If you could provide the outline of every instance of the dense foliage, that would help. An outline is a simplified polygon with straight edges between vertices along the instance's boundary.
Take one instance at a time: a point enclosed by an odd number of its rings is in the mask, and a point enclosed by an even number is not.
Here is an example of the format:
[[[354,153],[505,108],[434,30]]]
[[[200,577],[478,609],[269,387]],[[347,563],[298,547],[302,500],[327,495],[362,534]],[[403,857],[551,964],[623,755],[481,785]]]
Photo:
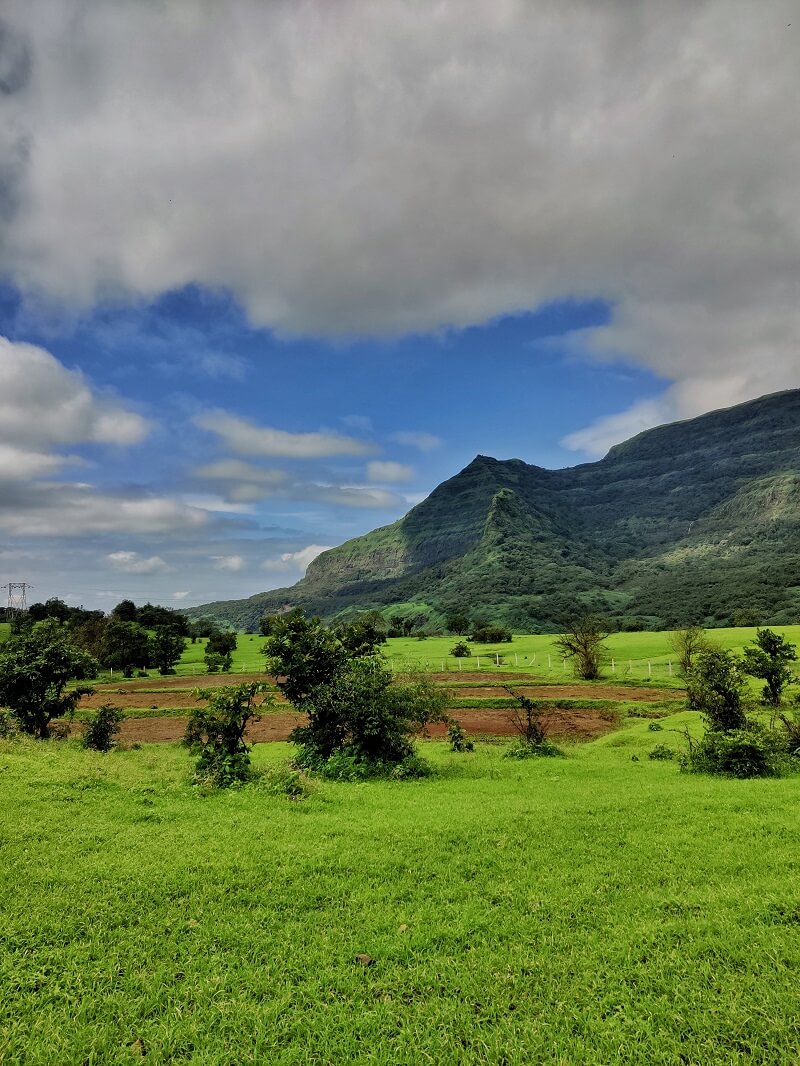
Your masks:
[[[784,688],[794,681],[794,675],[788,664],[797,660],[796,647],[789,643],[786,638],[767,629],[758,629],[756,635],[754,645],[744,649],[743,666],[747,673],[766,682],[762,692],[763,702],[776,708],[780,703]]]
[[[68,682],[96,677],[97,662],[87,653],[71,644],[67,628],[55,619],[47,619],[0,645],[0,706],[8,707],[22,731],[40,739],[49,737],[51,720],[71,716],[82,695],[93,690],[81,685],[66,692]]]
[[[184,743],[197,756],[195,780],[216,787],[226,787],[247,781],[251,774],[250,748],[245,739],[246,726],[257,717],[258,708],[264,704],[265,700],[258,701],[257,697],[265,692],[266,686],[260,682],[250,682],[232,686],[195,690],[195,697],[206,704],[193,710],[186,728]]]
[[[424,768],[414,756],[413,734],[433,720],[445,720],[448,695],[425,675],[399,681],[376,651],[381,637],[357,622],[352,628],[340,625],[335,633],[316,618],[306,619],[300,610],[262,620],[268,669],[279,676],[278,685],[293,705],[308,716],[308,724],[295,729],[292,738],[299,747],[298,764],[331,776],[352,777],[376,775],[400,770],[408,776],[417,776]]]

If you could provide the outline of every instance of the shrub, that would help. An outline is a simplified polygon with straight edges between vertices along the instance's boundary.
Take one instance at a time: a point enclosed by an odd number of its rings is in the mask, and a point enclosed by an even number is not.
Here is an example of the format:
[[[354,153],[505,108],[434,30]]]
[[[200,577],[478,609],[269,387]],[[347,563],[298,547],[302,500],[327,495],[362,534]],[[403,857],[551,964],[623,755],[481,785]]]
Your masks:
[[[359,639],[353,652],[317,618],[306,619],[300,610],[267,620],[261,624],[268,638],[265,648],[271,671],[283,676],[277,684],[296,708],[306,714],[309,722],[295,730],[290,738],[299,746],[298,765],[337,778],[358,779],[385,774],[387,768],[405,762],[413,753],[412,734],[430,722],[444,719],[449,695],[423,675],[403,680],[396,679],[371,640]]]
[[[523,746],[541,746],[547,742],[545,731],[541,721],[543,710],[541,705],[518,693],[510,686],[504,686],[505,690],[517,701],[518,707],[511,709],[508,713],[509,722],[518,734]]]
[[[189,720],[183,742],[197,757],[195,782],[221,788],[245,782],[251,777],[249,747],[243,739],[248,722],[258,719],[256,697],[267,688],[262,682],[251,682],[212,690],[195,690],[194,694],[197,699],[206,701],[207,705],[194,710]]]
[[[317,787],[311,779],[301,770],[289,765],[284,764],[270,769],[258,775],[258,785],[259,789],[274,795],[282,795],[294,800],[307,798],[315,792]]]
[[[120,730],[121,723],[125,717],[124,711],[113,705],[106,703],[99,708],[94,716],[86,725],[82,740],[83,746],[88,749],[104,752],[110,751],[115,745],[115,739]]]
[[[457,720],[451,720],[448,726],[447,735],[451,751],[456,752],[472,752],[474,749],[474,743],[470,740],[460,724]]]
[[[797,659],[796,648],[783,637],[768,629],[758,629],[753,646],[747,647],[743,654],[743,667],[747,673],[766,682],[762,692],[762,699],[765,704],[775,706],[780,704],[784,688],[794,681],[794,675],[788,664]]]
[[[381,778],[394,778],[400,780],[406,780],[430,776],[431,772],[429,765],[412,750],[402,759],[398,761],[367,759],[353,749],[343,748],[325,759],[316,757],[306,749],[301,749],[295,761],[297,766],[311,771],[328,780],[343,781],[363,781]]]
[[[658,722],[654,721],[648,725],[648,730],[654,732],[663,730],[663,728]]]
[[[469,638],[473,643],[490,643],[511,642],[513,639],[513,634],[505,627],[499,624],[483,623],[475,623]]]
[[[745,703],[746,680],[738,660],[732,652],[716,647],[707,647],[696,655],[693,667],[687,674],[687,696],[689,707],[703,712],[709,731],[743,731],[747,726]]]
[[[0,739],[7,739],[11,737],[17,732],[17,728],[15,720],[11,713],[0,709]]]
[[[600,678],[602,665],[607,656],[607,649],[603,642],[610,632],[610,626],[602,619],[593,615],[583,615],[572,620],[565,630],[554,642],[555,646],[564,657],[573,660],[574,676],[586,680],[595,680]]]
[[[469,657],[471,656],[471,652],[467,643],[463,641],[458,641],[449,652],[451,656],[459,658]]]
[[[648,753],[648,758],[652,760],[671,760],[675,759],[677,754],[674,750],[663,744],[659,744]]]
[[[543,757],[560,757],[564,754],[558,747],[548,740],[544,740],[538,743],[529,743],[521,740],[514,743],[504,754],[504,758],[510,758],[520,760]]]
[[[689,752],[683,757],[682,768],[691,772],[721,775],[738,778],[771,777],[780,775],[783,762],[780,751],[773,735],[762,729],[751,726],[751,728],[727,731],[708,731],[700,741],[691,744]]]

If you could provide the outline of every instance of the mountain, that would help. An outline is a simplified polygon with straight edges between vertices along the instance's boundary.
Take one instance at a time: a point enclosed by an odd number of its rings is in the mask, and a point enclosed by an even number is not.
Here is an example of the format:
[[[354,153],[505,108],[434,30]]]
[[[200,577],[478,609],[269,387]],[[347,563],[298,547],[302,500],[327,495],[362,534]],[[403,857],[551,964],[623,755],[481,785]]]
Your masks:
[[[565,615],[581,607],[609,615],[625,628],[664,628],[695,621],[704,625],[783,624],[800,621],[800,390],[791,390],[644,432],[612,448],[601,461],[552,471],[514,459],[502,461],[480,455],[401,519],[319,555],[298,584],[240,600],[207,604],[185,612],[194,616],[209,615],[244,629],[257,629],[262,614],[298,605],[327,618],[352,609],[378,608],[388,614],[426,613],[434,624],[448,611],[459,610],[509,624],[516,631],[556,631]]]

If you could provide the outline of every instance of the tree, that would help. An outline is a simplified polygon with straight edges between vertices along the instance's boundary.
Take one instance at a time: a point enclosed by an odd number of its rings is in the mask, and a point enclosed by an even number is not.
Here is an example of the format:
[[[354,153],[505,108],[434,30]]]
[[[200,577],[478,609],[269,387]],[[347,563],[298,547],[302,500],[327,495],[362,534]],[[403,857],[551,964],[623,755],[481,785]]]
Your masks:
[[[279,675],[278,686],[296,708],[307,715],[308,722],[294,731],[291,739],[300,746],[298,761],[304,766],[325,772],[327,762],[339,755],[365,775],[382,772],[389,766],[395,766],[413,755],[412,734],[433,720],[444,720],[448,695],[432,684],[429,678],[414,678],[398,682],[372,642],[356,642],[352,650],[317,618],[306,619],[300,610],[266,620],[262,626],[268,637],[264,649],[268,657],[268,670]]]
[[[83,746],[88,749],[104,752],[110,751],[114,746],[116,737],[120,730],[121,724],[125,717],[124,711],[109,703],[105,703],[98,709],[93,718],[86,726],[83,738]]]
[[[707,647],[696,655],[692,669],[687,675],[687,697],[690,708],[703,712],[709,731],[724,732],[747,729],[748,723],[745,707],[746,680],[740,663],[732,652],[716,647]]]
[[[0,705],[7,706],[16,719],[22,731],[40,739],[49,737],[51,720],[72,715],[82,695],[90,693],[93,689],[81,685],[68,692],[64,691],[68,683],[75,680],[84,680],[96,676],[98,664],[94,658],[72,644],[64,627],[57,620],[47,620],[37,624],[28,632],[10,639],[0,647]]]
[[[347,660],[348,656],[340,640],[316,617],[306,618],[301,607],[284,614],[264,617],[261,622],[262,633],[268,638],[262,650],[267,656],[267,668],[270,672],[285,675],[279,686],[291,703],[301,711],[314,689],[330,682]]]
[[[697,655],[709,646],[704,628],[697,626],[687,626],[673,632],[669,639],[669,645],[675,653],[678,659],[680,673],[687,675],[692,669]]]
[[[236,632],[213,630],[209,635],[204,654],[204,659],[209,673],[222,672],[229,672],[232,667],[232,652],[236,649],[238,641]]]
[[[347,621],[343,621],[334,626],[333,631],[348,652],[357,656],[371,653],[380,645],[386,643],[387,637],[387,630],[385,622],[381,614],[375,610],[362,613]]]
[[[448,632],[455,635],[462,636],[468,633],[470,628],[470,620],[468,614],[461,612],[453,612],[447,616],[445,624]]]
[[[554,641],[555,646],[564,657],[572,660],[576,677],[586,680],[597,680],[601,675],[602,665],[608,653],[608,648],[603,643],[611,631],[607,623],[596,615],[582,615],[572,620],[561,635]]]
[[[125,599],[116,605],[111,612],[111,617],[117,620],[127,622],[138,622],[138,612],[135,603],[129,599]]]
[[[158,669],[161,675],[174,674],[175,668],[183,653],[185,644],[184,637],[172,627],[162,626],[155,629],[149,640],[149,662]]]
[[[135,668],[143,669],[149,665],[150,643],[146,631],[135,622],[120,620],[112,616],[106,626],[102,641],[101,660],[104,665],[121,670],[125,677],[131,677]]]
[[[247,780],[251,774],[249,748],[245,740],[246,728],[251,721],[257,721],[260,707],[272,701],[271,695],[258,703],[257,696],[266,690],[264,682],[249,682],[233,686],[226,686],[215,689],[199,689],[194,692],[196,699],[205,701],[206,705],[193,711],[188,722],[183,742],[197,756],[196,777],[197,781],[206,781],[218,787],[224,787]]]
[[[512,633],[505,627],[499,624],[485,622],[485,620],[473,623],[472,631],[469,638],[472,642],[479,643],[489,643],[510,642],[514,639]]]
[[[784,687],[795,680],[794,675],[788,664],[797,659],[796,647],[788,642],[784,636],[775,633],[769,629],[758,629],[753,646],[745,648],[743,654],[743,665],[745,672],[766,682],[762,692],[763,702],[774,707],[780,704]]]

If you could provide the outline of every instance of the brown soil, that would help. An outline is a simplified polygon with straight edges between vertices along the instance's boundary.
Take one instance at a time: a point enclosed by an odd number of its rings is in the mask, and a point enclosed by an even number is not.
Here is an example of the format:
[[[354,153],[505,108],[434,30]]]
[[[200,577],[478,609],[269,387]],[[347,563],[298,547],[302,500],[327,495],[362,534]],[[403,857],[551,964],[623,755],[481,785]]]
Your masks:
[[[544,714],[542,720],[548,735],[558,738],[589,739],[611,731],[617,724],[616,716],[612,713],[588,709],[555,709]],[[121,739],[126,743],[139,742],[176,741],[182,739],[188,719],[184,716],[142,719],[130,718],[122,723]],[[504,710],[481,710],[463,709],[450,712],[462,725],[467,732],[474,735],[511,736],[516,734]],[[247,738],[253,743],[287,740],[291,731],[306,720],[304,716],[294,713],[266,714],[248,729]],[[433,737],[444,737],[447,727],[439,724],[428,727],[426,735]]]
[[[515,691],[530,698],[571,699],[600,699],[654,702],[666,699],[682,699],[685,695],[682,691],[597,684],[591,685],[529,685],[515,684]],[[456,697],[508,697],[508,692],[502,687],[476,687],[458,685],[454,689]]]

